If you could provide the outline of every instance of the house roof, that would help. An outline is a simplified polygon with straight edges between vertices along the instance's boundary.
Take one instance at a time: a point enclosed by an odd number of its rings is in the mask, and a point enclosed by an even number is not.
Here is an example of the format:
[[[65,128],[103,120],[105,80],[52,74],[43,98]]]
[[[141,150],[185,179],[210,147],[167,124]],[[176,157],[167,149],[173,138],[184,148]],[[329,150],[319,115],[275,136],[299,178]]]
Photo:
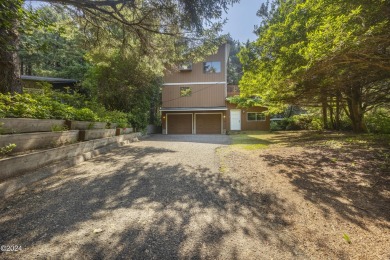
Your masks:
[[[224,111],[228,110],[227,107],[192,107],[184,108],[180,107],[178,108],[162,108],[159,110],[165,112],[169,112],[188,111]]]
[[[77,83],[78,81],[79,80],[73,79],[56,78],[48,77],[32,76],[26,75],[22,75],[21,74],[20,79],[30,81],[40,81],[54,83]]]

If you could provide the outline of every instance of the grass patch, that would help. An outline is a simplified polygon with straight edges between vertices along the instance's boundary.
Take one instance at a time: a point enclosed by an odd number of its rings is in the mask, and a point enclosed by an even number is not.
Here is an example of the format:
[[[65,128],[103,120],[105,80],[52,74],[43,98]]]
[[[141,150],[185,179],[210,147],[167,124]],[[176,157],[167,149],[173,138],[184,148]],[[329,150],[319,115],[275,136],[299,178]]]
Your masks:
[[[349,132],[330,132],[302,131],[276,132],[254,131],[247,131],[243,132],[237,133],[231,135],[232,141],[232,146],[247,150],[267,149],[270,145],[275,146],[308,146],[312,147],[316,146],[323,147],[327,147],[333,149],[346,149],[357,148],[366,149],[383,147],[388,149],[390,146],[390,134],[356,134]]]
[[[254,132],[244,132],[237,134],[231,135],[232,139],[232,145],[246,150],[254,150],[267,148],[269,145],[273,144],[272,137],[276,136],[275,135],[275,134],[268,132],[263,132],[258,131]]]

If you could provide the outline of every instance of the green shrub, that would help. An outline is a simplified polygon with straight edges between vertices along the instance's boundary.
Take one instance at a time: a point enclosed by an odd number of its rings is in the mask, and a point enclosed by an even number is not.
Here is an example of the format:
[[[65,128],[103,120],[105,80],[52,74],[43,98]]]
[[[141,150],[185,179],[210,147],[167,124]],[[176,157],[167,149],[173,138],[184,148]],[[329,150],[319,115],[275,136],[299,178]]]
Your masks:
[[[324,121],[320,118],[316,117],[314,117],[309,124],[308,127],[309,130],[315,130],[320,131],[324,129],[323,122]]]
[[[376,133],[380,133],[389,134],[390,132],[390,111],[387,109],[383,108],[379,108],[367,114],[365,118],[366,125],[369,131],[369,132]]]
[[[130,118],[140,126],[145,124],[146,117],[131,117],[126,113],[118,111],[108,111],[100,104],[94,101],[86,101],[84,96],[77,93],[73,96],[67,93],[59,93],[52,90],[46,86],[45,90],[45,94],[0,94],[0,117],[17,117],[21,118],[54,119],[61,119],[87,121],[100,121],[104,122],[117,123],[119,127],[127,127],[129,124],[129,118]]]
[[[271,131],[290,130],[322,130],[323,128],[323,124],[322,119],[313,114],[302,114],[300,115],[294,115],[294,116],[277,121],[272,121],[270,127],[271,127]]]
[[[148,124],[149,114],[146,112],[142,111],[139,109],[134,109],[131,114],[128,114],[128,121],[130,122],[131,126],[137,129],[141,130],[146,128]]]
[[[275,121],[271,121],[270,124],[270,130],[273,131],[279,131],[286,130],[286,128],[285,121],[283,120],[279,120]]]
[[[9,144],[3,147],[0,147],[0,155],[5,155],[11,152],[12,152],[12,151],[16,146],[16,144],[12,143],[13,144]]]
[[[126,127],[129,125],[128,120],[128,114],[126,113],[114,110],[115,111],[107,111],[105,116],[105,120],[110,123],[116,123],[117,125],[117,127],[122,128]]]
[[[84,108],[80,109],[76,109],[75,111],[74,118],[75,120],[84,121],[99,121],[99,118],[91,109],[87,108]]]

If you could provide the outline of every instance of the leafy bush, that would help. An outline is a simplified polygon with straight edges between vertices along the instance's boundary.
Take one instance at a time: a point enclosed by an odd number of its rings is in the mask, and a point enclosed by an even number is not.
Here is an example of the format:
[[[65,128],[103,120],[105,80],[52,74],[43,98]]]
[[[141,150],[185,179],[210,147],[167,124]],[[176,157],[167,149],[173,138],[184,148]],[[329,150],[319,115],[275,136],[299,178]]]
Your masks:
[[[131,126],[135,127],[137,129],[146,129],[146,128],[148,124],[149,115],[143,111],[142,111],[139,109],[134,109],[133,112],[134,113],[128,114],[128,121],[130,122]]]
[[[379,108],[367,114],[365,119],[366,125],[369,131],[373,133],[382,133],[389,134],[390,132],[390,111],[384,108]]]
[[[76,120],[83,121],[98,121],[100,120],[98,116],[93,111],[88,108],[83,108],[79,109],[75,109],[74,119]]]
[[[116,123],[118,128],[123,128],[128,126],[128,114],[126,113],[114,110],[115,111],[107,111],[106,114],[105,118],[107,122]]]
[[[62,119],[86,121],[104,121],[106,116],[100,116],[89,108],[85,107],[77,108],[62,102],[54,98],[54,91],[49,91],[44,94],[4,94],[0,93],[0,117],[36,118],[37,119]],[[108,112],[103,108],[98,111],[102,114]],[[74,103],[77,101],[71,101]],[[123,114],[122,117],[126,117]]]
[[[311,114],[302,114],[300,115],[295,115],[291,117],[278,121],[272,121],[270,127],[271,127],[271,131],[290,130],[322,130],[323,128],[323,123],[321,119],[315,115]]]
[[[0,155],[5,155],[11,152],[12,152],[12,151],[16,146],[16,144],[12,143],[13,144],[9,144],[3,147],[0,147]]]
[[[270,123],[270,130],[273,131],[279,131],[286,130],[287,121],[283,119],[284,120],[272,121]]]

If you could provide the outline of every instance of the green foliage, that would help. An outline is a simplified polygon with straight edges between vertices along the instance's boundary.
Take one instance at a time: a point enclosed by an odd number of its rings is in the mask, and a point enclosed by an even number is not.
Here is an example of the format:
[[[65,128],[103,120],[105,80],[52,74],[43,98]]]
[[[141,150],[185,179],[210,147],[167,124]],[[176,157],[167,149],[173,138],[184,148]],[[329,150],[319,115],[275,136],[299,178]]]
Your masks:
[[[367,114],[366,119],[366,124],[369,131],[373,133],[377,133],[390,134],[390,110],[388,109],[383,108],[379,108],[374,110]]]
[[[74,118],[75,120],[84,121],[99,121],[99,118],[91,109],[87,108],[83,108],[79,109],[76,109],[75,111]]]
[[[62,119],[86,121],[92,121],[94,122],[99,121],[117,123],[123,126],[127,126],[129,114],[118,111],[108,111],[103,107],[94,102],[85,102],[83,107],[81,103],[77,103],[81,108],[73,107],[68,104],[59,102],[57,97],[65,95],[64,94],[48,91],[44,95],[36,94],[33,95],[29,94],[0,94],[0,114],[4,117],[36,118],[39,119]],[[68,98],[72,101],[69,103],[74,103],[74,98]],[[98,108],[95,113],[94,108]],[[90,106],[90,108],[85,106]]]
[[[9,144],[3,147],[0,147],[0,155],[5,155],[11,152],[12,152],[12,151],[16,146],[16,144]]]
[[[21,62],[21,70],[22,74],[67,78],[74,78],[81,79],[84,75],[89,66],[84,58],[86,51],[84,47],[85,38],[81,31],[77,22],[66,9],[58,7],[45,6],[35,10],[29,10],[33,17],[29,19],[30,26],[21,34],[20,41],[19,55]]]
[[[129,113],[128,120],[132,126],[141,129],[145,128],[148,124],[152,102],[159,103],[154,97],[158,96],[161,84],[159,79],[162,75],[163,67],[161,63],[157,62],[152,65],[150,63],[150,59],[146,57],[142,57],[139,53],[131,51],[129,52],[121,52],[117,50],[97,50],[90,54],[90,58],[96,66],[91,67],[83,85],[87,88],[96,96],[98,102],[103,104],[105,108],[112,110],[123,111]],[[124,119],[120,119],[118,123],[123,124]]]
[[[105,114],[105,121],[112,123],[116,123],[118,128],[123,128],[127,127],[129,123],[129,118],[128,120],[129,114],[114,110],[115,111],[107,111]]]
[[[242,70],[242,66],[238,56],[236,55],[239,53],[241,46],[240,42],[232,39],[229,34],[227,43],[230,45],[230,50],[228,62],[227,75],[227,84],[232,85],[238,85],[241,79],[243,71]]]
[[[258,13],[264,19],[257,31],[259,38],[254,42],[246,44],[239,54],[240,59],[243,64],[244,74],[240,82],[241,90],[243,96],[260,95],[263,101],[270,110],[283,104],[297,104],[305,106],[323,106],[324,111],[335,113],[339,116],[344,109],[355,131],[364,131],[363,123],[365,113],[376,106],[390,102],[390,62],[388,48],[390,41],[389,17],[390,7],[386,1],[380,0],[371,1],[355,0],[340,1],[336,0],[319,0],[277,1],[271,1],[271,8],[264,4]]]
[[[141,130],[146,128],[148,124],[149,120],[149,116],[147,112],[144,111],[139,109],[135,109],[129,114],[128,119],[131,125],[137,129]]]
[[[285,118],[281,120],[271,122],[271,131],[290,130],[323,130],[323,124],[321,118],[320,118],[314,114],[302,114],[300,115],[294,115],[291,117]]]
[[[228,102],[233,104],[237,104],[237,107],[247,107],[245,108],[256,106],[261,106],[262,104],[261,98],[257,96],[249,97],[245,97],[237,95],[236,96],[232,96],[225,99],[228,101]]]

